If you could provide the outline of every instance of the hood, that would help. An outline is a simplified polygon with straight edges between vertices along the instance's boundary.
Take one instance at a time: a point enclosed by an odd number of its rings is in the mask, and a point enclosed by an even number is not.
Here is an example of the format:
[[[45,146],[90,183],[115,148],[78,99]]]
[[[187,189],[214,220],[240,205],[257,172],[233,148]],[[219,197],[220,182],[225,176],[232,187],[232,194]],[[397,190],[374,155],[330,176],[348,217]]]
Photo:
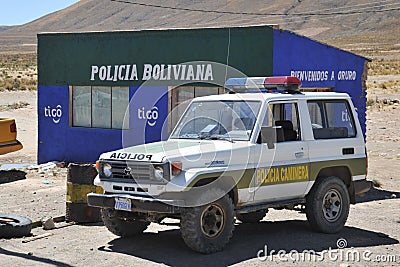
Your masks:
[[[242,158],[248,154],[248,142],[240,141],[232,143],[228,141],[220,140],[199,140],[177,139],[170,139],[170,140],[135,146],[126,148],[102,154],[99,159],[143,161],[144,162],[154,162],[179,161],[183,163],[184,169],[196,167],[202,168],[211,166],[215,167],[220,166],[225,166],[232,163],[237,159]],[[232,154],[236,154],[235,158]],[[240,158],[236,156],[240,154]]]

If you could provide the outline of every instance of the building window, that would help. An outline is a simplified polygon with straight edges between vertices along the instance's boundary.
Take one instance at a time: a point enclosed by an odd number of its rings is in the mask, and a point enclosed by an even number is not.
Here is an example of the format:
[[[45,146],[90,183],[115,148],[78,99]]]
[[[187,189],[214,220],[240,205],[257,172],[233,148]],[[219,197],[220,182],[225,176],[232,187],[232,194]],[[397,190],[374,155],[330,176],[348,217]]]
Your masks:
[[[126,112],[129,104],[129,87],[115,87],[93,86],[71,86],[71,107],[72,105],[71,123],[72,127],[102,128],[109,129],[129,129],[129,112]]]
[[[169,94],[170,99],[169,101],[170,105],[169,110],[169,118],[170,132],[175,127],[179,119],[182,115],[188,105],[193,98],[202,96],[224,94],[224,88],[222,87],[190,86],[180,86],[176,87],[170,89]]]

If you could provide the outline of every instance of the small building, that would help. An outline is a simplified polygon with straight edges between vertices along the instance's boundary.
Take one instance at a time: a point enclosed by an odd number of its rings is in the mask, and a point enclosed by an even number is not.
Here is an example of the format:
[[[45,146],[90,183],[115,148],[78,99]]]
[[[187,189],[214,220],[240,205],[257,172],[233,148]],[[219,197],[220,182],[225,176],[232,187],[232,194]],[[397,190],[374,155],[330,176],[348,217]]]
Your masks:
[[[186,101],[198,96],[224,93],[223,84],[228,78],[242,76],[268,76],[289,75],[298,77],[302,82],[303,90],[335,91],[348,93],[358,109],[358,114],[365,135],[366,87],[367,59],[294,33],[268,26],[185,29],[72,33],[44,33],[38,35],[38,162],[58,161],[77,162],[94,162],[101,153],[127,146],[166,139],[184,109]]]

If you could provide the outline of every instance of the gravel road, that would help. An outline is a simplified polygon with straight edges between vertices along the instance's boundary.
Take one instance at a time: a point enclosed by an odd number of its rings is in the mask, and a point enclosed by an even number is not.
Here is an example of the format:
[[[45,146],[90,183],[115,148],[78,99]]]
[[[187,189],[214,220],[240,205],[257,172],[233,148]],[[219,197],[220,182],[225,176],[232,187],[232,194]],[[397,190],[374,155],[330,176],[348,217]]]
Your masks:
[[[31,230],[34,236],[50,232],[51,236],[26,243],[21,239],[0,239],[0,266],[148,266],[159,265],[182,266],[272,266],[276,265],[289,266],[400,266],[400,185],[398,175],[400,164],[400,108],[389,106],[382,108],[370,108],[367,113],[367,145],[369,157],[369,169],[368,178],[377,180],[383,186],[379,189],[372,189],[365,198],[359,199],[360,204],[352,205],[347,225],[340,233],[331,235],[316,233],[310,230],[304,215],[291,211],[270,211],[261,223],[253,224],[238,224],[231,242],[223,252],[210,255],[201,255],[188,249],[180,236],[179,228],[175,225],[161,225],[151,224],[144,234],[135,238],[122,239],[113,235],[100,224],[67,226],[62,228],[49,231],[38,228]],[[66,168],[56,168],[47,171],[29,170],[22,172],[0,172],[0,212],[16,214],[28,217],[35,221],[45,217],[65,215]],[[0,112],[0,117],[9,116],[16,117],[19,131],[19,139],[24,143],[25,149],[8,155],[0,156],[0,164],[15,162],[32,163],[36,162],[36,101],[33,93],[24,93],[0,92],[0,106],[22,97],[31,104],[26,108]],[[310,253],[299,253],[305,250],[316,253],[312,258],[308,257]],[[65,223],[59,223],[56,227],[65,226]],[[177,223],[177,221],[167,221],[167,223]],[[11,182],[6,176],[16,181]]]

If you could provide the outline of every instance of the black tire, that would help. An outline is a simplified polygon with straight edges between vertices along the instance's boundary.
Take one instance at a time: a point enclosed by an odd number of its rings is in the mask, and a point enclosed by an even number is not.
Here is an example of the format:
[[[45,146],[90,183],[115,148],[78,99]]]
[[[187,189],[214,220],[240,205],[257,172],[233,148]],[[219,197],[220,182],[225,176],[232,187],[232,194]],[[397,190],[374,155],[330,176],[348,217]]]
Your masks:
[[[123,219],[118,216],[118,212],[113,209],[107,208],[102,208],[101,211],[101,217],[105,225],[109,231],[118,236],[122,237],[126,237],[133,236],[143,233],[147,228],[150,223],[142,221],[134,220],[127,220]]]
[[[314,230],[325,233],[337,233],[344,227],[349,213],[350,205],[350,200],[347,188],[342,180],[336,177],[330,177],[317,181],[314,185],[307,197],[306,208],[306,215],[309,223]]]
[[[21,237],[28,236],[30,235],[32,227],[32,222],[30,219],[23,217],[15,215],[5,214],[0,213],[0,238],[17,238]]]
[[[206,192],[212,195],[216,194],[223,197],[210,203],[196,207],[186,208],[182,211],[181,218],[181,231],[182,237],[187,246],[195,251],[206,254],[214,253],[222,250],[225,248],[233,234],[234,226],[234,206],[232,202],[232,199],[221,190],[213,189],[214,192]],[[208,195],[204,198],[207,199]]]
[[[243,223],[256,223],[260,221],[265,217],[266,213],[266,211],[262,210],[259,211],[247,213],[240,213],[236,214],[236,218]]]

